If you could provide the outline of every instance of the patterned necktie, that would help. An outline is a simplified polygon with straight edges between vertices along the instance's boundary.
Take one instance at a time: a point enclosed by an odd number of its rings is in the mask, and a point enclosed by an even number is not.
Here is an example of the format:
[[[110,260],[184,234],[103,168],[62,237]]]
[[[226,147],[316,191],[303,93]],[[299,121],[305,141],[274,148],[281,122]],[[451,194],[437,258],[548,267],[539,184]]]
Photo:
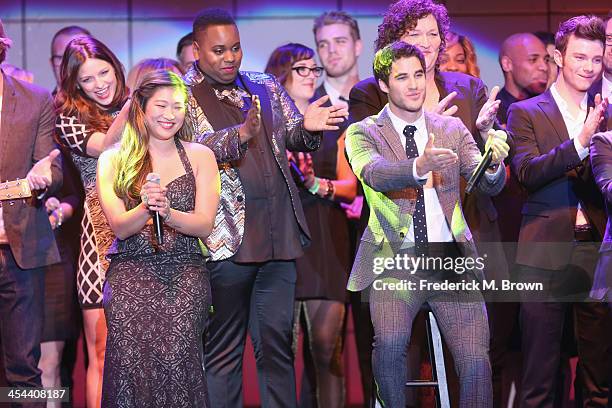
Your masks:
[[[425,256],[427,253],[427,245],[428,241],[424,194],[423,188],[419,187],[417,190],[417,196],[414,214],[413,215],[413,224],[415,244],[415,252],[417,256]],[[419,156],[416,142],[414,138],[417,128],[412,125],[407,125],[403,132],[406,138],[406,153],[408,158],[415,158]]]

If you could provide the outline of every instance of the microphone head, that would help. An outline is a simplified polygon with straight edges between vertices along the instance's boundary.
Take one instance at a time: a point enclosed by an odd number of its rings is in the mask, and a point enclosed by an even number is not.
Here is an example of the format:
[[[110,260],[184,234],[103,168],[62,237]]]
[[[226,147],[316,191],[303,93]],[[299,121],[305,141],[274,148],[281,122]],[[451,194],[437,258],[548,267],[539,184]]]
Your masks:
[[[160,184],[161,182],[160,174],[152,172],[147,175],[146,180],[147,182],[151,182],[156,184]]]

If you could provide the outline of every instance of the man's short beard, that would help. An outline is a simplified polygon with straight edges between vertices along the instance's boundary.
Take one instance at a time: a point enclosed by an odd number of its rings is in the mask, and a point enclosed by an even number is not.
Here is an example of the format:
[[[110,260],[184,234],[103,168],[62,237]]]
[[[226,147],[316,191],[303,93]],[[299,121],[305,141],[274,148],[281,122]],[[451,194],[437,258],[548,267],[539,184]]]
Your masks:
[[[344,76],[348,74],[357,64],[356,60],[354,64],[350,66],[341,73],[339,74],[331,74],[325,69],[326,76],[332,78],[336,78]]]

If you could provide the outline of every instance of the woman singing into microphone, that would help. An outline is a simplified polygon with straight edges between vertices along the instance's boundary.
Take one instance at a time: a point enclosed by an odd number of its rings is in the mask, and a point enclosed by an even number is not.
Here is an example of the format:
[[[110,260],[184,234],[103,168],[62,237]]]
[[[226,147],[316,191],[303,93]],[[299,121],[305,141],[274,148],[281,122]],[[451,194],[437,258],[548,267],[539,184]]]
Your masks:
[[[209,280],[198,239],[204,240],[211,232],[219,200],[220,181],[214,154],[203,145],[192,143],[192,127],[185,113],[187,98],[186,88],[179,76],[169,71],[155,71],[146,75],[134,93],[121,145],[108,150],[100,156],[97,187],[102,207],[116,238],[109,252],[110,262],[106,277],[103,300],[108,329],[102,397],[102,407],[208,407],[208,398],[203,366],[202,337],[211,300]],[[164,242],[160,245],[153,231],[152,216],[157,212],[163,221]],[[147,181],[159,177],[161,184]]]

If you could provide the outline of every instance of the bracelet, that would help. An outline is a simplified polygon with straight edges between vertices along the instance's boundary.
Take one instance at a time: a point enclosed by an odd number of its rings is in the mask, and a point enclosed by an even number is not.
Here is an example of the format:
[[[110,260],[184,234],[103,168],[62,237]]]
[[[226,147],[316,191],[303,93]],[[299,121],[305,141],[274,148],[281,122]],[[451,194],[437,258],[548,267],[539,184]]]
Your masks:
[[[141,197],[141,201],[148,210],[148,196],[146,192],[141,192],[140,197]]]
[[[332,200],[335,192],[335,187],[333,183],[330,179],[325,179],[327,188],[325,192],[322,197],[326,199]]]
[[[61,226],[63,222],[63,209],[60,204],[60,206],[51,213],[55,216],[55,217],[57,220],[56,224],[56,228]]]
[[[317,176],[313,179],[315,180],[314,183],[308,190],[312,195],[317,194],[318,191],[320,187],[320,180]]]
[[[169,208],[168,207],[168,211],[166,215],[163,220],[164,223],[167,223],[171,218],[171,210],[173,209]]]

